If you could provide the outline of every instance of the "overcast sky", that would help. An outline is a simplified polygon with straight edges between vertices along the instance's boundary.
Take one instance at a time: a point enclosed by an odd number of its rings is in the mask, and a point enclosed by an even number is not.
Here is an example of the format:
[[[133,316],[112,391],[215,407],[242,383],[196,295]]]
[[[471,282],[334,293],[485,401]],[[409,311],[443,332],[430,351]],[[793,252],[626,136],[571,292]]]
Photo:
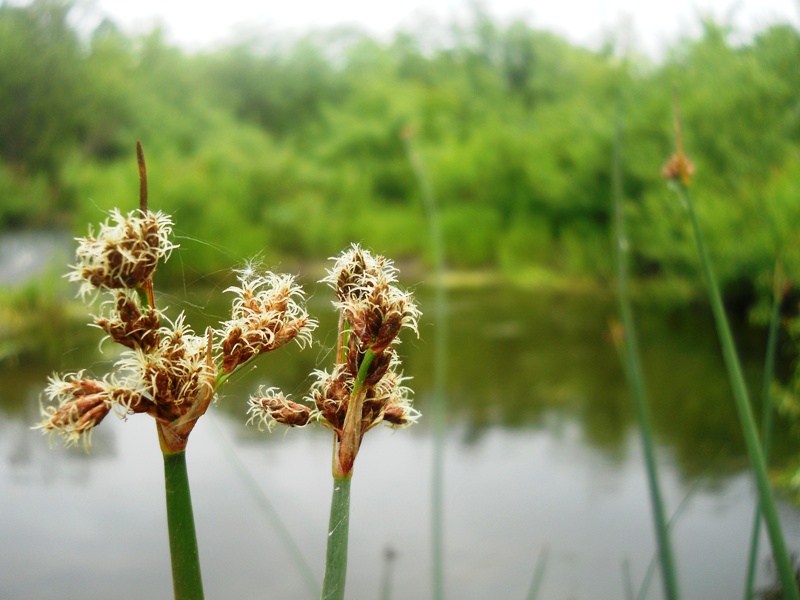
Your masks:
[[[212,47],[231,40],[239,32],[263,28],[273,31],[303,32],[310,29],[343,24],[356,24],[379,36],[405,26],[419,25],[433,20],[448,21],[451,17],[467,14],[467,2],[462,0],[225,0],[221,2],[200,2],[196,0],[88,0],[91,14],[108,16],[130,34],[150,31],[156,23],[164,26],[170,41],[189,49]],[[521,16],[534,26],[556,31],[576,43],[592,46],[600,43],[605,32],[620,30],[623,22],[640,50],[656,53],[680,32],[697,33],[699,16],[711,16],[724,22],[730,22],[747,34],[777,20],[800,24],[800,0],[594,0],[492,0],[481,3],[493,17],[505,20]]]

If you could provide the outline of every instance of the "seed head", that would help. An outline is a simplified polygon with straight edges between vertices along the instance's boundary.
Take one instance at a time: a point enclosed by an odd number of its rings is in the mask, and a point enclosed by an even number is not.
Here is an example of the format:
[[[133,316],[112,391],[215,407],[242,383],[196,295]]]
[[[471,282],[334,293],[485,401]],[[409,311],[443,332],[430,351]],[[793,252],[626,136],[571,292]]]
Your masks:
[[[350,397],[353,389],[354,379],[344,365],[337,365],[331,373],[323,370],[314,371],[315,381],[312,385],[310,393],[306,400],[315,406],[315,417],[325,426],[341,434],[343,428]]]
[[[56,375],[49,378],[49,383],[45,390],[45,394],[55,405],[43,406],[41,410],[42,420],[35,428],[51,434],[56,434],[63,438],[66,446],[74,446],[81,440],[85,448],[90,447],[92,429],[101,422],[111,410],[116,408],[119,415],[124,416],[138,407],[140,397],[137,392],[110,380],[99,380],[85,377],[82,371],[60,377]]]
[[[350,477],[364,434],[382,422],[394,428],[408,426],[419,418],[419,413],[410,406],[410,390],[402,384],[404,379],[399,373],[399,361],[394,346],[400,331],[405,327],[417,333],[420,312],[411,294],[397,287],[397,270],[389,259],[371,254],[355,243],[338,257],[324,279],[335,291],[334,307],[340,312],[335,364],[331,371],[314,371],[315,380],[305,402],[315,408],[290,402],[274,389],[250,400],[251,422],[256,421],[269,430],[276,421],[291,426],[304,425],[312,418],[335,432],[333,471],[335,477]],[[253,304],[254,293],[245,294],[241,288],[232,288],[243,298],[239,302],[243,312]],[[225,340],[246,338],[246,328],[238,322]]]
[[[415,422],[420,417],[419,412],[412,408],[410,399],[411,389],[401,384],[407,379],[393,369],[399,368],[399,362],[396,358],[392,360],[391,369],[386,371],[385,375],[373,386],[368,388],[362,410],[362,420],[360,428],[362,437],[365,432],[383,422],[394,428],[407,426]]]
[[[381,406],[382,422],[393,428],[403,428],[415,423],[421,415],[417,410],[412,407],[410,396],[413,391],[402,383],[410,379],[391,369],[371,391],[377,401]]]
[[[103,306],[110,306],[110,310],[104,315],[95,318],[95,324],[106,332],[111,339],[115,342],[132,349],[138,348],[146,352],[154,351],[159,342],[159,328],[161,316],[159,312],[153,308],[141,309],[138,295],[128,290],[118,290],[113,293],[115,298],[106,302]]]
[[[196,334],[185,324],[183,312],[175,321],[161,328],[158,333],[159,341],[158,347],[152,353],[137,349],[126,352],[116,366],[118,371],[126,374],[126,380],[131,388],[138,389],[151,405],[149,412],[159,420],[169,423],[182,417],[202,398],[214,393],[215,374],[209,365],[208,340]]]
[[[376,257],[354,244],[339,257],[323,281],[334,287],[336,298],[334,305],[349,323],[353,333],[360,341],[364,349],[370,349],[377,354],[385,350],[395,339],[402,327],[410,328],[418,335],[418,319],[421,314],[411,294],[395,286],[397,270],[390,259],[380,256]]]
[[[258,395],[250,398],[248,412],[251,416],[247,424],[257,422],[260,430],[266,429],[270,431],[275,423],[280,423],[292,427],[303,427],[311,420],[312,410],[308,407],[288,400],[278,388],[271,387],[265,390],[260,390]]]
[[[350,248],[344,251],[339,257],[333,258],[335,262],[333,267],[328,270],[328,275],[320,281],[328,283],[335,290],[337,302],[344,302],[351,298],[360,298],[367,294],[375,287],[381,285],[388,285],[396,282],[397,269],[390,260],[382,256],[376,257],[356,244],[352,244]]]
[[[80,294],[84,295],[94,289],[104,289],[137,288],[152,278],[158,262],[162,258],[166,259],[176,246],[169,241],[172,224],[171,218],[165,214],[148,212],[143,215],[137,210],[124,216],[116,209],[110,212],[110,219],[100,225],[100,231],[95,236],[91,231],[87,237],[78,238],[79,245],[76,252],[76,262],[68,276],[69,280],[81,282]]]
[[[231,287],[225,291],[236,294],[232,307],[232,318],[223,324],[220,344],[223,360],[222,373],[229,373],[258,354],[272,351],[295,339],[301,347],[311,343],[311,333],[318,323],[309,317],[304,308],[305,294],[292,275],[280,275],[268,272],[261,276],[255,276],[250,269],[239,274],[240,285]]]
[[[394,428],[407,426],[417,421],[420,415],[418,411],[412,408],[410,398],[411,390],[402,383],[408,379],[392,369],[399,367],[399,360],[393,359],[389,369],[385,370],[379,381],[375,385],[368,387],[363,403],[360,430],[361,436],[370,429],[383,422]],[[355,379],[344,365],[337,365],[331,374],[325,371],[315,371],[316,380],[306,401],[314,404],[315,410],[313,416],[325,426],[341,434],[344,428],[346,414],[349,407]]]
[[[688,186],[695,171],[694,164],[681,152],[672,156],[662,169],[662,175],[665,179],[673,181],[679,181]]]

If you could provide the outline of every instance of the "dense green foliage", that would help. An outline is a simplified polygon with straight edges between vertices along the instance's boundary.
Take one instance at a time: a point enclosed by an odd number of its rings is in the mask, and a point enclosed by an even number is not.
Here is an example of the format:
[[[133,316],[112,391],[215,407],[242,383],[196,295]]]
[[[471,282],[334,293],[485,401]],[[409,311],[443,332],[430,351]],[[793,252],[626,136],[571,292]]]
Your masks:
[[[449,265],[458,268],[496,268],[521,274],[543,268],[573,276],[607,276],[610,272],[611,154],[615,103],[622,101],[624,118],[624,184],[628,196],[635,272],[642,276],[667,274],[696,281],[698,270],[684,211],[667,191],[659,171],[674,148],[671,111],[673,85],[679,89],[685,146],[697,168],[695,184],[699,215],[726,287],[748,285],[773,267],[775,254],[783,252],[789,273],[800,260],[792,228],[800,216],[800,33],[788,24],[769,27],[745,44],[734,44],[730,29],[707,21],[701,38],[679,40],[659,64],[633,55],[623,59],[614,46],[593,52],[520,22],[501,26],[476,10],[471,23],[398,34],[387,42],[350,30],[327,31],[292,40],[264,37],[206,53],[189,54],[166,43],[160,30],[132,40],[107,21],[83,37],[69,24],[70,2],[38,0],[24,7],[0,4],[0,228],[67,224],[81,230],[111,206],[136,207],[138,185],[133,143],[142,140],[149,160],[151,207],[174,214],[182,239],[181,267],[207,273],[259,254],[268,261],[327,257],[354,240],[393,256],[428,260],[423,207],[400,135],[413,133],[440,203]]]

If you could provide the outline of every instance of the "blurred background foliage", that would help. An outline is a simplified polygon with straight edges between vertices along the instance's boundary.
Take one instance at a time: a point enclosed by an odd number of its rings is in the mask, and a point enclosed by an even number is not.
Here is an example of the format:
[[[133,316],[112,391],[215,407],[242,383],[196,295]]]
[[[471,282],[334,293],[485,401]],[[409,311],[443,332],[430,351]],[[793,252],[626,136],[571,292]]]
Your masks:
[[[418,189],[400,135],[413,133],[440,203],[449,265],[457,269],[490,269],[512,274],[551,272],[565,277],[607,279],[610,275],[610,171],[616,104],[621,102],[624,126],[624,173],[636,273],[642,278],[670,278],[700,284],[686,218],[662,180],[659,170],[673,151],[672,87],[679,89],[685,146],[697,169],[695,188],[701,220],[728,295],[749,295],[780,254],[790,274],[800,265],[795,226],[800,216],[800,35],[792,25],[772,25],[744,43],[734,43],[734,30],[708,20],[699,39],[679,39],[657,63],[611,42],[597,52],[519,22],[501,25],[476,8],[470,22],[397,33],[391,40],[377,39],[351,28],[322,31],[291,39],[267,34],[211,51],[188,53],[167,43],[160,29],[132,39],[107,20],[87,35],[71,25],[69,0],[37,0],[27,5],[0,5],[0,230],[58,228],[82,233],[110,207],[135,208],[138,190],[134,142],[142,140],[149,160],[151,208],[174,214],[182,247],[180,268],[207,275],[258,254],[270,264],[286,260],[321,260],[355,240],[400,260],[427,261],[426,228]]]

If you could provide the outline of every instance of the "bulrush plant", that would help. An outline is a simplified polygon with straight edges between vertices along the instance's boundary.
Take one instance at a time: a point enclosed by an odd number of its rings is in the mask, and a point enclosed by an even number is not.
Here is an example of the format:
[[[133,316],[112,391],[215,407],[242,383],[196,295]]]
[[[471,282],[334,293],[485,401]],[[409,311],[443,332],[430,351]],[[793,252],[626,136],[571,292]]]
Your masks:
[[[204,335],[195,335],[182,314],[172,321],[156,306],[152,279],[159,261],[166,260],[176,246],[170,241],[172,221],[168,215],[148,211],[146,172],[141,144],[137,144],[141,185],[139,209],[125,215],[115,210],[98,231],[78,240],[76,263],[67,277],[80,283],[80,297],[94,301],[99,295],[106,298],[93,322],[114,342],[125,347],[109,373],[98,379],[84,371],[51,377],[45,393],[50,403],[42,407],[42,421],[36,426],[44,432],[61,436],[68,447],[82,442],[88,450],[93,429],[112,411],[122,418],[141,412],[154,417],[164,461],[167,513],[175,599],[202,599],[203,590],[185,455],[189,434],[216,396],[218,388],[233,372],[257,357],[295,340],[302,347],[309,344],[316,322],[308,316],[304,308],[305,294],[290,275],[258,274],[252,268],[239,272],[239,285],[228,289],[234,294],[230,320],[208,328]]]
[[[676,153],[671,157],[662,170],[663,175],[687,212],[707,286],[711,308],[715,321],[722,352],[733,394],[733,399],[739,419],[756,485],[759,508],[764,520],[771,545],[774,559],[783,590],[783,599],[800,600],[800,594],[791,560],[783,534],[781,523],[769,478],[765,456],[756,427],[747,386],[709,253],[695,208],[691,187],[692,178],[695,168],[684,152],[681,133],[677,94],[674,98],[674,123],[676,143]],[[747,598],[750,593],[749,589],[744,591]]]
[[[337,342],[334,364],[330,371],[314,371],[315,382],[303,405],[292,401],[275,388],[266,389],[250,400],[251,421],[268,430],[276,423],[294,427],[316,421],[334,432],[333,461],[333,487],[322,599],[337,600],[344,598],[347,563],[351,479],[355,462],[364,434],[381,423],[396,428],[408,426],[417,420],[419,414],[410,404],[410,389],[405,386],[396,349],[398,335],[404,327],[416,332],[420,312],[411,294],[400,289],[396,284],[397,270],[389,260],[353,245],[339,256],[323,281],[332,286],[335,296],[333,304],[339,314]]]

